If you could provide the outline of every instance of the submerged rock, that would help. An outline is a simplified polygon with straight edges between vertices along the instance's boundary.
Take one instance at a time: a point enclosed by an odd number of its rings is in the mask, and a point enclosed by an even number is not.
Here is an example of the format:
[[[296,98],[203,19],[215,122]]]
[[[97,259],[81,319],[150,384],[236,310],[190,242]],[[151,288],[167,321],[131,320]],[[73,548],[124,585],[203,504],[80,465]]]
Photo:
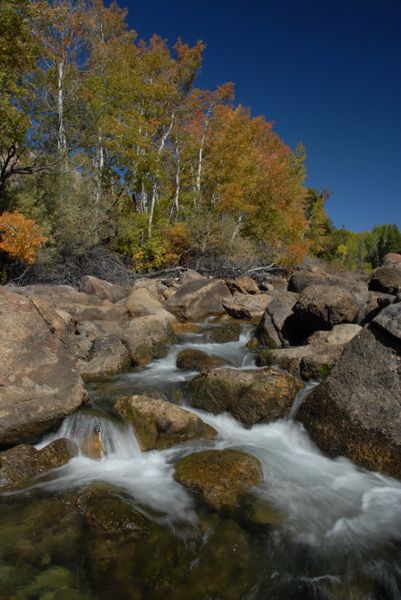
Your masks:
[[[223,281],[218,279],[206,279],[202,277],[188,282],[181,286],[177,291],[165,304],[165,308],[175,315],[180,320],[196,320],[211,314],[220,314],[224,312],[222,305],[222,300],[231,296],[229,289]]]
[[[208,450],[192,454],[178,461],[175,466],[175,479],[182,485],[199,494],[206,503],[214,509],[233,509],[239,499],[251,485],[256,485],[262,481],[263,475],[260,460],[246,453],[233,449],[225,450]]]
[[[86,398],[86,391],[73,357],[63,341],[55,333],[45,313],[37,307],[31,299],[0,289],[0,315],[1,319],[0,340],[0,444],[16,444],[30,439],[42,433],[76,410]],[[53,311],[48,305],[47,314]]]
[[[298,417],[319,447],[331,456],[345,455],[361,466],[401,478],[401,412],[400,408],[401,388],[401,344],[397,338],[372,322],[371,327],[360,332],[345,348],[341,357],[326,380],[305,399],[299,410]],[[398,314],[392,316],[394,325],[401,314],[401,304],[389,306],[385,311],[391,310]],[[392,325],[386,322],[386,327],[393,329]]]
[[[194,349],[187,349],[182,351],[178,354],[176,363],[178,368],[186,370],[197,370],[202,371],[220,367],[225,365],[226,361],[218,357],[206,353],[200,350]]]
[[[166,401],[138,395],[119,398],[114,406],[119,415],[132,424],[142,450],[164,449],[194,439],[213,439],[218,434],[213,428],[205,423],[196,415],[176,405]]]
[[[266,308],[273,298],[267,294],[261,293],[257,295],[252,295],[243,293],[235,292],[233,296],[224,300],[222,304],[227,313],[233,318],[242,319],[252,319],[261,318]]]
[[[269,422],[284,417],[289,412],[295,395],[303,385],[295,377],[288,373],[271,368],[248,370],[243,371],[227,368],[208,371],[196,377],[187,384],[187,388],[192,406],[217,414],[222,412],[228,411],[243,423],[248,426],[261,422]]]
[[[73,456],[77,454],[78,449],[75,443],[66,439],[59,439],[52,442],[39,451],[34,446],[22,444],[0,453],[0,488],[5,488],[9,489],[23,485],[33,478],[51,469],[62,466],[68,462]]]

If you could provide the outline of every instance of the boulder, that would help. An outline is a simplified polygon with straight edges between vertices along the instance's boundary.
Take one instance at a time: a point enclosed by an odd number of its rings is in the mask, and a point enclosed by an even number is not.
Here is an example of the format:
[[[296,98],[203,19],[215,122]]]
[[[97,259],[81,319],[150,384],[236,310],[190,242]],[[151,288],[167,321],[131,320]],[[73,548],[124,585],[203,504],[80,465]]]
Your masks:
[[[322,285],[309,285],[302,293],[298,301],[294,307],[294,321],[297,328],[308,336],[315,331],[320,330],[330,329],[335,325],[342,323],[352,323],[357,320],[360,309],[360,305],[354,294],[343,287]]]
[[[171,321],[175,317],[165,311],[168,316],[162,315],[151,315],[139,317],[134,319],[129,322],[123,334],[123,340],[129,352],[134,365],[146,365],[154,358],[161,358],[167,353],[171,344],[174,340],[174,335],[172,331]]]
[[[381,311],[375,318],[372,323],[372,326],[378,328],[391,336],[394,340],[394,341],[399,343],[401,348],[401,303],[397,303],[388,306]]]
[[[248,276],[243,276],[236,279],[226,281],[227,285],[232,293],[239,292],[245,294],[259,294],[260,290],[255,280]]]
[[[288,283],[288,291],[299,293],[302,293],[308,286],[315,285],[330,285],[331,283],[328,275],[323,273],[313,273],[308,270],[302,269],[294,272],[291,276]]]
[[[12,287],[8,288],[13,292],[31,298],[41,298],[45,300],[54,307],[66,310],[74,304],[85,305],[106,305],[110,306],[111,302],[107,300],[102,300],[96,296],[83,292],[77,290],[71,286],[65,285],[37,284],[36,285]]]
[[[208,342],[221,344],[236,341],[238,341],[240,337],[242,329],[242,324],[237,320],[233,319],[227,315],[223,315],[219,320],[208,324],[208,326],[202,330],[205,336],[205,340]]]
[[[401,271],[401,254],[399,253],[389,253],[384,256],[381,267],[391,267],[396,268]]]
[[[130,294],[140,289],[147,289],[148,293],[155,299],[163,303],[164,303],[165,299],[164,295],[167,287],[161,280],[142,277],[135,281],[133,285],[130,289]],[[119,302],[125,302],[123,300]]]
[[[373,291],[377,291],[395,295],[401,292],[401,271],[399,267],[380,267],[375,270],[369,282],[369,289]]]
[[[133,425],[137,439],[143,451],[168,448],[193,439],[213,439],[218,434],[213,428],[205,423],[196,415],[172,403],[159,399],[138,395],[119,398],[114,406],[118,414]]]
[[[86,391],[73,357],[63,341],[54,333],[51,324],[36,307],[32,299],[0,289],[0,316],[2,325],[0,331],[0,444],[17,444],[39,435],[52,426],[60,422],[79,407],[86,398]],[[48,314],[52,309],[48,306]]]
[[[97,297],[103,300],[108,300],[114,303],[124,298],[127,294],[127,290],[120,286],[98,278],[93,276],[88,275],[81,278],[80,291]]]
[[[231,317],[239,319],[260,319],[268,305],[273,299],[270,295],[263,293],[256,295],[252,295],[245,293],[234,292],[234,295],[223,300],[222,305],[225,310]]]
[[[89,353],[89,361],[79,360],[78,365],[82,377],[86,378],[114,375],[127,369],[131,364],[131,357],[129,352],[117,335],[113,335],[95,338]]]
[[[395,299],[395,295],[387,294],[382,292],[368,291],[368,299],[365,305],[361,321],[364,325],[369,322],[385,307],[393,303]]]
[[[279,298],[275,298],[269,303],[255,332],[255,336],[262,345],[276,347],[286,346],[293,341],[294,333],[291,325],[293,314],[293,309],[298,299],[299,295],[291,292],[283,292]]]
[[[125,301],[125,305],[131,316],[132,317],[137,317],[157,314],[161,311],[164,311],[163,305],[155,295],[150,292],[148,288],[142,287],[140,288],[132,289],[129,295]]]
[[[177,291],[176,294],[166,301],[165,308],[173,314],[180,320],[197,320],[211,314],[220,314],[224,312],[222,305],[222,301],[231,295],[229,290],[223,280],[199,278],[182,285]]]
[[[307,345],[286,348],[272,349],[265,349],[257,356],[256,361],[257,366],[277,366],[288,371],[293,375],[297,377],[301,376],[305,380],[325,378],[342,353],[344,346],[363,329],[358,324],[343,324],[334,326],[333,330],[329,331],[319,331],[314,333],[307,341]]]
[[[32,445],[22,444],[0,453],[0,488],[12,489],[26,484],[33,478],[49,470],[62,466],[68,462],[71,458],[77,454],[78,449],[75,443],[67,439],[58,439],[45,446],[42,450],[38,450]]]
[[[207,278],[196,271],[191,269],[187,269],[181,274],[176,282],[178,286],[180,286],[196,280],[203,280],[207,279]]]
[[[227,509],[232,510],[236,505],[240,497],[252,486],[256,485],[262,481],[263,475],[261,464],[257,458],[239,450],[231,449],[224,450],[208,450],[192,454],[181,459],[175,464],[175,479],[182,485],[201,496],[202,500],[215,510]]]
[[[208,370],[224,366],[226,364],[224,360],[218,357],[210,355],[200,350],[190,348],[180,352],[177,357],[177,368],[185,370],[197,370],[201,371]]]
[[[256,423],[273,421],[286,416],[291,408],[294,397],[302,386],[298,379],[288,373],[271,368],[247,370],[243,371],[228,368],[224,368],[202,373],[186,384],[191,406],[216,414],[227,411],[246,425],[250,426]]]
[[[304,425],[311,437],[321,449],[331,456],[346,456],[363,467],[382,472],[401,478],[401,412],[400,408],[401,388],[401,345],[398,339],[391,334],[387,334],[387,329],[397,330],[397,326],[386,325],[386,329],[372,323],[368,329],[364,329],[346,345],[340,358],[325,381],[306,398],[300,408],[298,418]],[[383,310],[388,311],[392,306]]]

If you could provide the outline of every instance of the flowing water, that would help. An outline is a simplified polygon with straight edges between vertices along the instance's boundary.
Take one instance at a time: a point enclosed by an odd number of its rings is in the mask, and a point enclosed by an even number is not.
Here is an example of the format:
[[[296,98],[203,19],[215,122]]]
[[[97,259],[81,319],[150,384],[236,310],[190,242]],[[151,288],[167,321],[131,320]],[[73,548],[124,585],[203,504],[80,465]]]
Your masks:
[[[314,384],[308,385],[298,394],[288,418],[269,424],[258,424],[248,430],[228,414],[215,415],[193,410],[219,432],[215,441],[187,443],[165,451],[141,452],[132,429],[115,418],[111,409],[114,398],[124,393],[154,393],[185,405],[185,383],[197,373],[178,370],[175,365],[179,350],[196,347],[221,358],[234,369],[253,368],[253,355],[245,349],[253,329],[245,326],[237,341],[218,343],[213,341],[218,323],[210,321],[203,324],[198,333],[183,336],[166,357],[146,367],[91,384],[91,406],[65,419],[59,430],[44,437],[39,448],[57,438],[70,438],[78,444],[79,454],[66,465],[33,482],[28,490],[3,495],[0,504],[0,599],[150,599],[226,600],[299,599],[401,599],[401,482],[360,469],[344,458],[330,460],[315,447],[296,420],[297,409]],[[265,480],[246,497],[235,514],[216,514],[208,510],[173,479],[174,463],[181,457],[202,448],[239,448],[260,458]]]

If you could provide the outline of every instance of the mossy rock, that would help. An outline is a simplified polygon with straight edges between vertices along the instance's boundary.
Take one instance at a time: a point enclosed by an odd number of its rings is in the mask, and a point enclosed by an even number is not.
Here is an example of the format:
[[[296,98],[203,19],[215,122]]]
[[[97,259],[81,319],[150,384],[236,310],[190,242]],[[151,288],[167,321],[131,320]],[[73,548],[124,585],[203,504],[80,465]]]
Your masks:
[[[217,414],[228,411],[243,423],[248,426],[261,422],[269,422],[285,417],[289,412],[296,394],[302,387],[300,380],[288,373],[272,368],[268,368],[242,371],[228,368],[222,368],[203,373],[189,382],[187,386],[187,392],[192,406]]]
[[[199,494],[204,501],[215,510],[226,509],[233,509],[241,496],[251,485],[256,485],[262,481],[263,475],[260,460],[244,452],[233,449],[225,450],[208,450],[192,454],[178,461],[175,466],[175,479],[183,486]]]
[[[189,348],[182,351],[178,354],[176,364],[179,369],[188,370],[195,370],[202,371],[222,367],[227,363],[224,360],[218,357],[210,355],[198,349]]]
[[[162,400],[140,395],[124,396],[116,401],[114,407],[119,415],[133,425],[135,433],[142,450],[164,449],[194,439],[212,439],[216,437],[217,433],[212,427],[205,423],[196,415],[172,403]]]

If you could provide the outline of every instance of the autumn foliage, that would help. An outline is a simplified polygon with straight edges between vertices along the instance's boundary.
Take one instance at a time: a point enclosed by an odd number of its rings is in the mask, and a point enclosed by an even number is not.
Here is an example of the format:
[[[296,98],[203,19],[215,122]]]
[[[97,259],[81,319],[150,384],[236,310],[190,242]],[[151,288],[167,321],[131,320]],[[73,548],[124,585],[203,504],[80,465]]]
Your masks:
[[[34,262],[37,256],[38,251],[46,240],[41,228],[33,219],[27,218],[23,215],[17,212],[4,212],[0,217],[0,249],[14,258],[30,264]]]

